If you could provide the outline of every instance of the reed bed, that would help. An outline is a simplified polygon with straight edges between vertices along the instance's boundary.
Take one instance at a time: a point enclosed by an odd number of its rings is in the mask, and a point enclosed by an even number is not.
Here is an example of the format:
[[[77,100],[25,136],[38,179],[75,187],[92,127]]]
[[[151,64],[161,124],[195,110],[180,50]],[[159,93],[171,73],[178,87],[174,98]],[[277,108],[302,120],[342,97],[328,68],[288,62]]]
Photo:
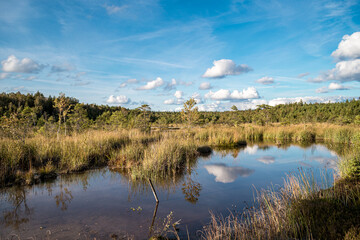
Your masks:
[[[32,182],[39,172],[44,176],[48,170],[50,174],[55,171],[62,172],[82,171],[92,167],[98,167],[107,165],[131,169],[134,175],[144,174],[154,176],[181,170],[186,158],[193,158],[196,154],[196,148],[206,145],[212,147],[237,147],[243,145],[247,142],[262,141],[271,141],[279,144],[290,143],[312,143],[318,140],[336,144],[352,144],[360,141],[360,126],[341,126],[328,124],[292,125],[287,126],[275,125],[260,126],[247,124],[236,127],[230,127],[218,125],[206,127],[195,127],[190,129],[186,128],[175,131],[159,131],[148,133],[135,129],[128,130],[124,129],[113,131],[92,130],[79,134],[75,133],[71,136],[46,136],[38,134],[31,137],[20,139],[14,139],[4,138],[0,139],[0,186],[15,183],[24,183],[25,177],[29,178],[26,182]]]

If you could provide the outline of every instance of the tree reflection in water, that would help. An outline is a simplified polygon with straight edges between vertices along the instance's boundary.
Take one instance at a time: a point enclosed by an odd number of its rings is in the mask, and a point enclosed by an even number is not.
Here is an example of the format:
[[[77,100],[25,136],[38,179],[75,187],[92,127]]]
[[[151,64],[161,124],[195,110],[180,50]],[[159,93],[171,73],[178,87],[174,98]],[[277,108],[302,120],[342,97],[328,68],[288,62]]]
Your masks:
[[[5,201],[9,203],[14,207],[10,210],[6,210],[3,212],[3,216],[0,220],[1,225],[5,225],[5,227],[10,227],[10,226],[17,230],[18,230],[21,224],[26,223],[29,221],[30,216],[33,212],[33,209],[28,206],[26,197],[27,195],[27,190],[23,187],[15,187],[8,191],[3,195],[2,193],[2,195],[5,199]]]

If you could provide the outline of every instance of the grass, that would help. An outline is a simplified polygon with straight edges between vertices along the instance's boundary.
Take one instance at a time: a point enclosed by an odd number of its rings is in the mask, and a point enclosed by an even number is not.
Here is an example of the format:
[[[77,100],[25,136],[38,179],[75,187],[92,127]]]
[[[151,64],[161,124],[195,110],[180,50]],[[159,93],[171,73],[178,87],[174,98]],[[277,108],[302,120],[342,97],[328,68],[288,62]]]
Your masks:
[[[244,146],[247,142],[260,141],[271,141],[283,145],[290,142],[304,144],[320,140],[330,144],[349,144],[360,141],[360,128],[355,126],[340,126],[328,124],[294,125],[285,126],[279,125],[274,125],[261,126],[246,124],[237,127],[213,126],[204,128],[200,127],[195,127],[191,129],[181,129],[174,131],[158,131],[150,133],[145,133],[135,129],[129,130],[106,131],[98,130],[90,130],[84,133],[57,137],[37,134],[33,136],[21,139],[11,139],[3,137],[0,141],[0,187],[16,183],[20,184],[33,183],[37,179],[46,178],[47,174],[53,177],[55,172],[60,173],[82,171],[90,168],[108,165],[114,167],[127,169],[134,178],[141,176],[152,177],[164,176],[179,171],[183,171],[184,164],[197,155],[196,149],[201,146],[218,147],[226,148]]]
[[[345,154],[340,163],[340,175],[334,182],[333,186],[328,186],[329,182],[325,176],[319,184],[316,180],[313,173],[301,171],[297,174],[291,175],[285,179],[283,187],[277,191],[272,189],[258,191],[256,202],[257,208],[249,208],[237,213],[233,213],[226,217],[211,215],[211,220],[210,224],[206,226],[202,234],[202,239],[348,239],[359,239],[360,235],[360,223],[359,219],[360,211],[360,170],[359,152],[360,141],[353,144],[351,150]]]

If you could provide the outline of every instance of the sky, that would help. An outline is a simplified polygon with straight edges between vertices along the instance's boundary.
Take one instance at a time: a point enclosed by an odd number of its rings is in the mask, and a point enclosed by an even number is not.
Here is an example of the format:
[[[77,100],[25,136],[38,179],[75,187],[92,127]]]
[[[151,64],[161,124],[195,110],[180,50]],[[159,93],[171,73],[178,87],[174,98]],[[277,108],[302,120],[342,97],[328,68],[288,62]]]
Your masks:
[[[359,97],[360,81],[360,1],[354,0],[337,1],[257,0],[253,1],[233,0],[214,1],[210,0],[175,1],[139,0],[18,0],[14,1],[0,0],[0,92],[42,93],[46,96],[58,96],[61,92],[82,102],[134,108],[147,103],[154,111],[179,111],[187,99],[194,98],[200,111],[228,111],[234,105],[241,109],[255,108],[261,104],[274,105],[301,101],[310,103],[319,102],[335,102]]]

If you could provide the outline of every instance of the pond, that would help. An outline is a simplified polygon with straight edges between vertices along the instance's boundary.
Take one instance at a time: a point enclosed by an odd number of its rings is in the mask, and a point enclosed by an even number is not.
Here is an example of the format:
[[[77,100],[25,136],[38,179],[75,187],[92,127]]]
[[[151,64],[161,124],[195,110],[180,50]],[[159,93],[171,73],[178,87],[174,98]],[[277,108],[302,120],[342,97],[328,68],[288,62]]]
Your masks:
[[[276,188],[283,184],[283,180],[286,175],[299,169],[314,169],[315,175],[320,176],[323,169],[327,169],[330,174],[336,171],[338,157],[336,153],[319,144],[303,147],[294,145],[284,146],[279,146],[267,144],[253,144],[240,149],[222,150],[217,150],[208,156],[201,157],[178,178],[154,183],[160,201],[157,205],[148,182],[131,182],[126,174],[106,168],[88,171],[83,173],[58,176],[56,180],[32,186],[7,188],[0,191],[0,239],[15,237],[40,239],[44,238],[57,239],[95,239],[124,238],[147,239],[150,233],[161,229],[165,218],[171,213],[174,221],[180,220],[179,233],[182,237],[187,237],[187,230],[192,238],[196,238],[204,225],[208,223],[210,218],[209,211],[226,216],[231,211],[235,211],[254,204],[255,189],[267,188],[272,186]]]

